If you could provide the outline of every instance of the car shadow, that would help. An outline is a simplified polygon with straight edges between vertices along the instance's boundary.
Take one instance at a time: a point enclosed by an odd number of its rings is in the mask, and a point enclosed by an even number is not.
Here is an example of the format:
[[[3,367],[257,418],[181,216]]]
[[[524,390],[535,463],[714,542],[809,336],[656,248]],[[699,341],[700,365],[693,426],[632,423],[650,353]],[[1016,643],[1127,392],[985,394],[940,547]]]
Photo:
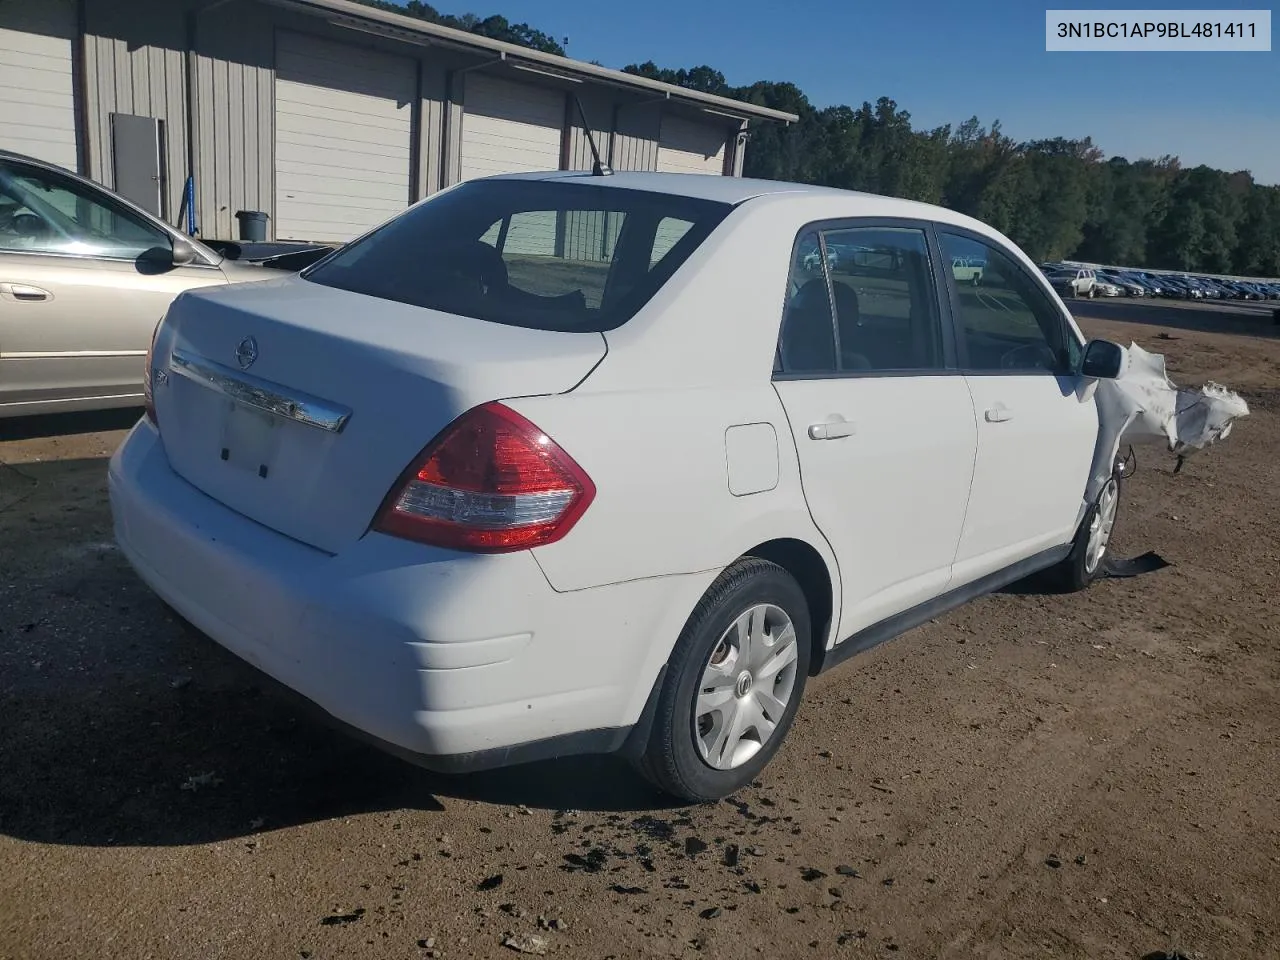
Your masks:
[[[58,413],[0,419],[0,442],[6,441],[44,438],[78,434],[132,429],[143,414],[142,407],[112,409],[78,412]]]
[[[311,717],[244,666],[240,680],[228,686],[225,674],[238,672],[235,664],[214,684],[165,678],[151,684],[119,679],[90,691],[60,690],[56,681],[0,703],[0,727],[8,732],[0,749],[0,833],[25,841],[78,846],[180,846],[232,839],[265,830],[371,813],[405,811],[443,813],[442,798],[482,802],[510,808],[599,811],[648,811],[662,806],[659,796],[616,757],[578,757],[455,777],[433,774],[378,751]],[[42,666],[53,678],[67,666],[56,661]],[[121,643],[123,637],[97,637],[99,643]]]
[[[106,492],[105,457],[31,461],[0,472],[0,581],[5,600],[0,613],[0,833],[28,841],[91,846],[197,844],[336,817],[404,810],[441,812],[443,798],[534,808],[612,811],[649,811],[667,803],[616,757],[577,757],[457,777],[434,774],[383,753],[316,719],[316,709],[189,627],[139,580],[113,542]],[[27,426],[27,433],[85,430],[80,416],[74,426]]]
[[[444,811],[441,797],[553,810],[646,811],[670,805],[617,757],[574,757],[462,776],[438,775],[390,756],[327,724],[313,707],[187,626],[137,580],[118,553],[103,544],[88,563],[91,569],[32,578],[28,603],[8,612],[0,636],[0,671],[7,679],[0,693],[0,832],[23,840],[56,844],[173,846],[210,842],[298,824],[381,811]]]
[[[1067,301],[1072,313],[1078,320],[1116,321],[1198,332],[1223,333],[1280,339],[1280,301],[1223,303],[1218,301],[1188,303],[1180,301],[1117,298],[1112,300]]]
[[[21,471],[0,475],[0,583],[5,599],[0,614],[0,833],[25,841],[86,846],[181,846],[238,837],[264,830],[374,812],[443,811],[442,798],[555,810],[648,811],[668,803],[616,757],[577,757],[457,777],[434,774],[389,756],[318,720],[295,696],[186,625],[139,580],[113,542],[105,489],[106,461],[102,457],[23,463]]]

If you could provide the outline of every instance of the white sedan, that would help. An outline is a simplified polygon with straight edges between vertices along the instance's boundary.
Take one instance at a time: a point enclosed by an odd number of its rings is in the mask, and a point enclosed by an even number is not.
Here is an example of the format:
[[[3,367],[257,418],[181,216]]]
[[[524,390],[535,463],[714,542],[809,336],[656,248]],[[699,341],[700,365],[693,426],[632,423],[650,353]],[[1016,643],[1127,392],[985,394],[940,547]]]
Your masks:
[[[782,744],[809,677],[970,599],[1041,570],[1078,589],[1099,575],[1117,509],[1115,441],[1100,424],[1097,379],[1117,377],[1125,356],[1116,344],[1085,340],[1034,264],[1006,238],[975,220],[932,206],[814,187],[695,175],[547,173],[469,181],[425,201],[295,277],[182,294],[157,329],[147,362],[149,410],[111,461],[109,480],[117,540],[140,576],[173,608],[216,641],[386,748],[435,769],[468,770],[580,752],[625,751],[660,788],[688,800],[722,797],[754,779]],[[957,284],[950,265],[960,259],[985,262],[981,288]],[[879,251],[833,265],[819,252],[836,246]]]

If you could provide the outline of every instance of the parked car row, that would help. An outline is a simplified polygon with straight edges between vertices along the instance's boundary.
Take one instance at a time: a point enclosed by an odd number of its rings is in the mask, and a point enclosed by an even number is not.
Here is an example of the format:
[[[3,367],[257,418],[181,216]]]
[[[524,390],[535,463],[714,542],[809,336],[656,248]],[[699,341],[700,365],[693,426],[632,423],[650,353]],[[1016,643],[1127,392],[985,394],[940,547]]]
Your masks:
[[[1226,299],[1249,301],[1280,300],[1280,283],[1260,280],[1229,280],[1186,274],[1162,274],[1118,268],[1095,269],[1057,262],[1045,262],[1038,266],[1061,295],[1076,297],[1141,297],[1148,296],[1195,300]]]

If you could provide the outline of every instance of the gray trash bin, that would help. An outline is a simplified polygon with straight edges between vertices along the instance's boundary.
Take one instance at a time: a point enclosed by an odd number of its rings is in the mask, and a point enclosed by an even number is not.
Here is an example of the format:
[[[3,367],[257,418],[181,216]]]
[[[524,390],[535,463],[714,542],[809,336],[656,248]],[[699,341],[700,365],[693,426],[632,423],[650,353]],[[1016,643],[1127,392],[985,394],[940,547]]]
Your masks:
[[[249,242],[264,242],[267,237],[267,222],[269,218],[267,212],[242,210],[236,212],[235,216],[239,222],[239,240]]]

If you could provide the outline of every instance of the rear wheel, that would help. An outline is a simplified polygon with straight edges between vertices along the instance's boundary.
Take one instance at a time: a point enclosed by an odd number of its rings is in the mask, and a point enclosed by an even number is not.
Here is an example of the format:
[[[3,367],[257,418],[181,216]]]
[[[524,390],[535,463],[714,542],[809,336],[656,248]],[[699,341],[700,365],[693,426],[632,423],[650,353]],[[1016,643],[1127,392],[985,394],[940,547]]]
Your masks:
[[[639,769],[659,789],[684,800],[703,801],[721,798],[749,784],[764,768],[785,739],[799,705],[807,678],[811,651],[809,612],[802,590],[787,571],[771,562],[747,557],[733,564],[717,579],[695,609],[674,648],[659,698],[653,725]]]
[[[1061,589],[1072,592],[1082,590],[1089,586],[1101,573],[1117,517],[1121,485],[1119,476],[1113,475],[1103,487],[1097,499],[1087,512],[1076,535],[1071,553],[1051,572]]]

